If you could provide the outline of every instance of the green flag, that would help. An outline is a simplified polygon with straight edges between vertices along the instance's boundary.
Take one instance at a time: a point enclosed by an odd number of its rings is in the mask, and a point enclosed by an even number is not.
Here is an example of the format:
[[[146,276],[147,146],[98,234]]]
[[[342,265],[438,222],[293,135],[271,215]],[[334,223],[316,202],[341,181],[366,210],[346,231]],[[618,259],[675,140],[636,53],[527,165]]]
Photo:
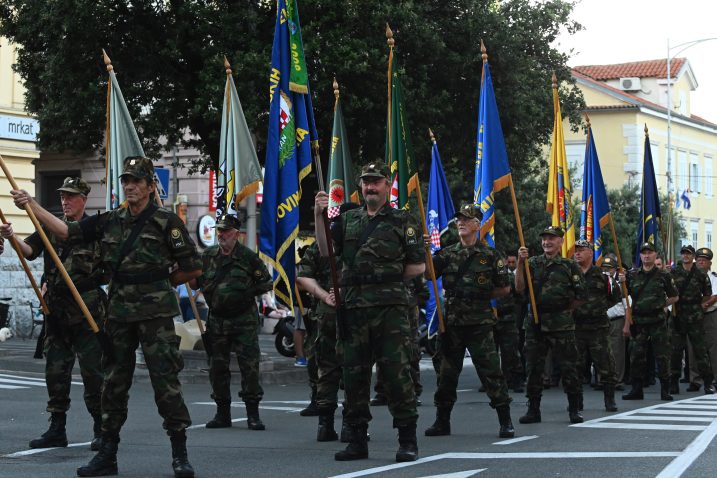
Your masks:
[[[409,124],[403,98],[403,92],[397,65],[393,52],[392,46],[389,55],[388,84],[389,97],[387,121],[386,142],[386,163],[390,166],[393,177],[393,185],[391,191],[391,203],[400,208],[406,207],[409,197],[416,187],[418,178],[410,137]]]
[[[106,209],[111,210],[121,205],[125,200],[119,177],[122,171],[124,159],[130,156],[145,156],[144,152],[119,86],[109,58],[105,55],[105,60],[109,74],[107,101],[106,154]]]
[[[219,168],[217,172],[217,218],[226,213],[236,215],[239,203],[246,197],[256,192],[262,180],[261,170],[251,136],[249,131],[231,72],[229,63],[225,59],[225,65],[227,72],[221,128],[219,158]]]
[[[328,171],[329,203],[328,215],[331,219],[339,214],[339,207],[346,201],[358,203],[359,199],[353,176],[353,169],[339,95],[338,84],[334,81],[334,92],[336,97],[330,154]]]

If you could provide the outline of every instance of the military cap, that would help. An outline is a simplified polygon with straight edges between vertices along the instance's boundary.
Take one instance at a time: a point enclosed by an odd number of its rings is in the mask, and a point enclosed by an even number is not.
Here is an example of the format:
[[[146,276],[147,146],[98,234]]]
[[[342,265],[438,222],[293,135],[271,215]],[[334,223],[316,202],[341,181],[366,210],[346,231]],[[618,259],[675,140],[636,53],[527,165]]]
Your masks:
[[[479,221],[483,219],[483,214],[479,207],[476,206],[471,203],[464,203],[454,215],[454,218],[463,217],[470,219],[475,219]]]
[[[613,258],[608,256],[604,258],[601,265],[604,267],[616,268],[617,267],[617,263]]]
[[[656,252],[656,248],[654,244],[651,242],[647,241],[647,242],[642,243],[640,247],[640,252],[642,252],[645,250],[649,250],[655,252]]]
[[[235,216],[229,214],[225,214],[220,217],[216,223],[215,228],[218,229],[232,229],[240,230],[241,223],[239,219]]]
[[[693,255],[695,254],[695,248],[691,245],[685,245],[681,247],[680,252],[681,253],[685,253],[685,252],[689,253]]]
[[[360,177],[362,179],[367,177],[382,178],[389,179],[391,175],[389,167],[384,163],[380,161],[375,161],[363,166]]]
[[[154,182],[154,167],[152,162],[150,159],[138,156],[133,157],[127,157],[124,161],[123,173],[119,177],[129,175],[141,179],[145,179],[150,182]]]
[[[56,190],[75,194],[81,194],[87,196],[91,190],[91,188],[86,181],[79,177],[66,177],[63,182],[62,186]]]
[[[589,240],[580,239],[575,242],[575,247],[593,249],[593,245],[592,242],[588,241]]]
[[[696,257],[703,257],[709,260],[712,260],[713,256],[713,252],[708,248],[704,247],[704,248],[697,249],[696,253]]]
[[[553,225],[546,227],[540,234],[541,237],[545,235],[550,235],[563,238],[562,237],[564,236],[564,232],[562,228],[558,226],[553,226]]]

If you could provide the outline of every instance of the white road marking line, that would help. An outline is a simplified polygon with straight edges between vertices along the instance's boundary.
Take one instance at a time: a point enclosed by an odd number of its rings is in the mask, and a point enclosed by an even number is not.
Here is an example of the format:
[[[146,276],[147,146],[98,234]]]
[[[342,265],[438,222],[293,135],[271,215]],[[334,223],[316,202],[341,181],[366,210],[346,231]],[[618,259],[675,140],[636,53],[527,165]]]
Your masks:
[[[23,380],[8,379],[4,378],[0,378],[0,384],[6,384],[25,385],[32,386],[45,387],[45,382],[39,382]]]
[[[190,429],[206,428],[206,423],[201,424],[193,425],[187,428],[188,429],[192,430]],[[242,422],[247,420],[247,418],[239,418],[237,419],[232,419],[231,422],[234,423]]]
[[[707,448],[717,434],[717,421],[714,421],[711,425],[689,444],[685,450],[666,467],[662,471],[656,478],[675,478],[680,477]]]
[[[43,448],[33,449],[17,452],[11,454],[3,455],[3,457],[8,458],[12,458],[26,456],[40,453],[45,452],[51,450],[61,449],[65,447],[53,447],[51,448]],[[68,445],[68,447],[76,447],[89,446],[91,442],[84,442],[82,443],[73,443]]]
[[[670,409],[674,408],[681,409],[700,409],[717,410],[717,404],[670,404],[662,406],[665,409]]]
[[[658,430],[665,431],[663,430],[682,431],[704,431],[708,426],[688,425],[651,424],[627,423],[621,423],[599,422],[601,423],[581,424],[586,428],[620,429],[641,430]]]
[[[2,378],[11,378],[28,380],[35,381],[39,381],[43,383],[44,384],[46,379],[42,378],[26,377],[14,375],[4,374],[0,374],[1,379]]]
[[[443,474],[437,475],[433,475],[421,477],[422,478],[468,478],[473,476],[484,471],[488,468],[483,468],[481,469],[469,470],[452,473]]]
[[[652,458],[677,457],[681,455],[681,452],[641,452],[530,452],[508,453],[448,453],[422,458],[412,462],[395,464],[367,469],[339,475],[333,476],[329,478],[353,478],[375,474],[387,471],[445,459],[482,459],[486,460],[495,459],[564,459],[587,458]]]
[[[494,445],[507,445],[515,443],[533,439],[538,438],[538,436],[536,435],[531,435],[529,436],[524,436],[497,442],[491,443]]]
[[[290,412],[300,412],[304,408],[292,407],[266,406],[260,404],[259,408],[265,410],[283,411]],[[213,402],[193,402],[192,405],[205,405],[216,406],[216,403],[212,401]],[[238,408],[245,408],[243,402],[232,402],[231,407]]]
[[[671,410],[652,410],[644,413],[658,414],[667,415],[678,415],[701,416],[708,416],[717,417],[717,411],[713,412],[714,411],[695,411],[689,410],[691,411]]]
[[[7,389],[11,390],[20,389],[26,389],[31,387],[18,386],[4,385],[0,385],[0,389]]]
[[[654,415],[635,415],[628,418],[619,418],[616,420],[625,420],[648,421],[675,421],[679,422],[681,421],[704,422],[711,422],[715,419],[705,416],[701,417],[687,416],[676,416]]]
[[[15,375],[5,374],[0,374],[0,383],[18,383],[28,385],[36,386],[40,386],[44,387],[46,383],[44,378],[27,377]],[[71,382],[71,384],[76,385],[83,386],[83,382]]]

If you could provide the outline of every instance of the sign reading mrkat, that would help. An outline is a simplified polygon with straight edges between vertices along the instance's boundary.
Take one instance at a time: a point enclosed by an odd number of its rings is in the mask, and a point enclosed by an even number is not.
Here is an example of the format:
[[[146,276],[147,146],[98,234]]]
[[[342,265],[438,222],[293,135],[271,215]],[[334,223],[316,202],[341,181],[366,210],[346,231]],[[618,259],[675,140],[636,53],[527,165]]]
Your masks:
[[[40,126],[37,120],[28,118],[6,115],[0,115],[0,138],[5,139],[17,140],[22,141],[35,142],[38,134],[40,130]]]

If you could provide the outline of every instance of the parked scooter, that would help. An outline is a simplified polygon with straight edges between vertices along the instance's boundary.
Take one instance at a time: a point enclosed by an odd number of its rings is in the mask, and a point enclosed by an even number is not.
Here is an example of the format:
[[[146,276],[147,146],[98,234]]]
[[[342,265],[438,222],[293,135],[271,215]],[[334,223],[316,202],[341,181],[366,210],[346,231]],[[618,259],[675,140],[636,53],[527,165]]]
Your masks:
[[[276,335],[275,340],[275,349],[283,356],[293,358],[296,354],[294,343],[295,318],[291,315],[287,315],[286,317],[280,318],[274,328],[273,333]]]

